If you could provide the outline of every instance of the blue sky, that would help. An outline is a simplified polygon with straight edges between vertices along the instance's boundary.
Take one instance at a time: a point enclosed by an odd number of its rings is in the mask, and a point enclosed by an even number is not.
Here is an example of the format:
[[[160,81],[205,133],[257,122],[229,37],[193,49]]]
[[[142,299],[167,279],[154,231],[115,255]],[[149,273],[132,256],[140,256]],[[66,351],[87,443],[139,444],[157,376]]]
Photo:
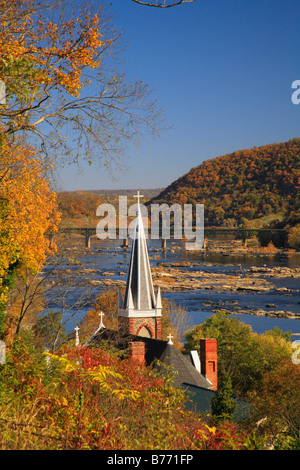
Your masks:
[[[74,166],[66,168],[59,173],[58,190],[150,188],[164,187],[204,161],[236,150],[283,141],[300,136],[300,106],[292,103],[292,82],[300,79],[300,0],[200,0],[167,9],[159,9],[140,6],[129,0],[111,0],[110,12],[115,16],[116,26],[123,31],[123,39],[128,44],[123,56],[125,72],[130,80],[138,79],[148,84],[163,109],[168,123],[173,128],[163,133],[160,139],[153,140],[149,134],[137,147],[133,146],[127,151],[125,163],[131,168],[111,179],[104,169],[87,166],[80,175]]]

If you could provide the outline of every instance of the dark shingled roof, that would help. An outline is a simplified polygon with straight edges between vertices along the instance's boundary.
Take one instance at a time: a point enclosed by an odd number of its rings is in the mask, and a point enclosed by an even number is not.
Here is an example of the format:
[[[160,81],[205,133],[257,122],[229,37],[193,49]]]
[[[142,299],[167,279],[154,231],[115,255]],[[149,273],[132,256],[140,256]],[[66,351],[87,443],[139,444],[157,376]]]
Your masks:
[[[175,373],[173,381],[173,386],[178,386],[185,382],[201,387],[207,388],[211,388],[212,384],[200,373],[199,373],[186,356],[185,356],[173,345],[172,345],[165,342],[165,347],[162,353],[158,359],[165,365],[170,368],[170,372],[174,372]]]
[[[185,382],[206,389],[210,389],[212,385],[204,376],[195,369],[188,357],[184,356],[174,345],[170,344],[166,341],[129,334],[123,334],[119,331],[103,328],[93,336],[88,344],[90,346],[99,346],[103,343],[107,342],[119,350],[127,350],[130,342],[145,342],[145,357],[146,365],[155,367],[156,370],[163,375],[169,372],[173,377],[172,382],[175,387],[180,385]]]
[[[184,390],[185,394],[188,398],[186,405],[187,410],[207,415],[211,415],[212,411],[212,400],[216,392],[217,391],[211,390],[187,383],[182,383],[180,387]],[[233,398],[236,403],[236,408],[233,414],[232,419],[235,421],[240,421],[248,417],[251,411],[250,405],[246,402],[237,398]]]

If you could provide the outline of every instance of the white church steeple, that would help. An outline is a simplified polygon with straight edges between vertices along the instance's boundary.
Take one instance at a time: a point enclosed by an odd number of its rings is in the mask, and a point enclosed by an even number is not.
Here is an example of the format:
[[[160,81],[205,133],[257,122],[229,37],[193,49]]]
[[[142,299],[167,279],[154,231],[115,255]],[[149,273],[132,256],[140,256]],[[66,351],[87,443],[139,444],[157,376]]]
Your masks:
[[[161,302],[160,289],[158,292],[157,298],[155,297],[149,260],[146,240],[140,208],[139,200],[142,196],[139,192],[136,196],[138,200],[136,218],[131,253],[124,299],[119,299],[119,316],[120,324],[124,325],[127,324],[129,333],[138,334],[151,337],[160,338],[160,332]],[[131,321],[122,320],[120,317],[131,319]],[[140,321],[133,321],[133,319],[138,320]]]

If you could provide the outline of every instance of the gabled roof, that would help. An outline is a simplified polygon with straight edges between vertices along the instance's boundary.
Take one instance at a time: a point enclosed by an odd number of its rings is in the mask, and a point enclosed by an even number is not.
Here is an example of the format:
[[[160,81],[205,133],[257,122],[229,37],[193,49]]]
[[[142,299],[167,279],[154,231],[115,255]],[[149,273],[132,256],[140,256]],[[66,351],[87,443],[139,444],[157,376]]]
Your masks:
[[[130,342],[136,341],[145,343],[145,361],[148,366],[152,365],[157,371],[163,375],[169,374],[173,375],[172,382],[173,386],[177,387],[186,382],[193,385],[207,389],[211,388],[211,384],[202,374],[197,371],[188,358],[181,353],[175,346],[170,344],[166,341],[129,334],[123,334],[119,331],[103,328],[94,335],[89,344],[91,346],[99,346],[104,342],[110,343],[119,350],[127,350]]]
[[[165,366],[169,367],[171,373],[174,372],[173,384],[175,387],[180,385],[185,382],[194,385],[208,389],[212,387],[212,384],[199,372],[196,369],[192,364],[188,357],[184,355],[173,345],[166,343],[165,347],[162,353],[158,359]],[[162,370],[164,368],[157,366],[158,370]]]

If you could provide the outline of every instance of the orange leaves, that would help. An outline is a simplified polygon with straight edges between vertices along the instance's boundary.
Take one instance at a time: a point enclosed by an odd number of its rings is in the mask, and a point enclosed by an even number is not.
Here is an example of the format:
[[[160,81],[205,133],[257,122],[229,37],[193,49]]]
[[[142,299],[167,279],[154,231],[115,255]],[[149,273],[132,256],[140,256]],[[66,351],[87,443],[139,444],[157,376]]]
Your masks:
[[[58,16],[56,20],[51,21],[40,12],[30,11],[31,2],[27,1],[23,4],[28,7],[28,14],[21,17],[17,6],[15,6],[15,18],[12,18],[11,9],[7,14],[3,8],[1,15],[0,38],[0,78],[9,83],[9,73],[6,77],[6,68],[8,63],[18,66],[18,62],[25,58],[35,70],[42,69],[43,73],[34,75],[40,85],[45,85],[56,88],[61,88],[71,95],[78,96],[80,90],[86,82],[81,81],[82,72],[85,67],[97,68],[101,47],[107,42],[103,40],[100,32],[98,15],[85,14],[79,18],[64,21],[62,16]],[[33,19],[34,12],[39,19]]]
[[[47,231],[54,230],[59,221],[56,204],[56,195],[51,191],[45,174],[51,166],[44,162],[32,147],[26,146],[19,141],[15,141],[11,146],[7,143],[2,144],[0,156],[0,177],[1,181],[0,192],[0,200],[2,204],[2,210],[0,214],[0,265],[2,269],[1,277],[9,265],[17,260],[22,261],[22,266],[34,272],[38,272],[41,268],[47,255],[51,253],[49,242],[44,236]]]
[[[89,162],[97,161],[107,169],[121,168],[123,154],[129,142],[137,143],[141,134],[145,131],[157,136],[164,127],[161,111],[150,97],[151,92],[148,87],[141,82],[127,83],[116,59],[121,54],[120,37],[108,15],[109,10],[100,5],[83,2],[24,0],[0,0],[0,79],[5,86],[6,102],[0,104],[0,121],[3,126],[2,134],[11,136],[21,132],[38,139],[49,154],[55,149],[56,155],[60,155],[60,161],[70,164],[85,159]],[[94,8],[98,10],[98,14],[94,13]]]
[[[108,11],[103,7],[80,2],[25,0],[0,0],[0,79],[5,84],[6,102],[0,104],[0,118],[3,129],[2,133],[6,135],[14,135],[21,132],[37,137],[42,143],[44,149],[59,148],[62,161],[69,163],[84,158],[99,160],[106,168],[118,166],[128,141],[137,142],[139,134],[145,130],[157,135],[162,128],[161,114],[156,102],[149,100],[151,91],[139,81],[133,85],[126,82],[115,59],[121,52],[119,45],[120,36],[107,16]],[[70,129],[72,136],[70,140],[64,138]],[[87,90],[94,85],[94,93]],[[99,16],[93,12],[94,7],[98,10]]]

